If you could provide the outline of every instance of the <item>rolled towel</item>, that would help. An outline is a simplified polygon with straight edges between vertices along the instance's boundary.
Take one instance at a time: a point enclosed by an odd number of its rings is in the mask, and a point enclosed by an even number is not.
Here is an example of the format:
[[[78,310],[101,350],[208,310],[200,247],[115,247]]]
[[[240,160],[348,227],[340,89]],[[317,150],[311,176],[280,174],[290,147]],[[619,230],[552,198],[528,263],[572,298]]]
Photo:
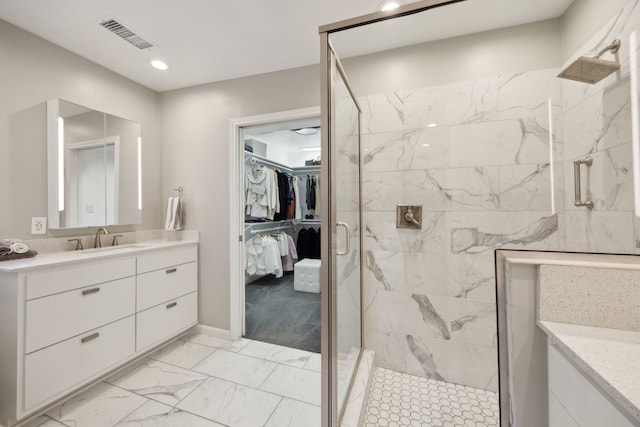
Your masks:
[[[11,251],[12,252],[18,254],[23,254],[28,252],[29,250],[28,246],[24,243],[20,242],[14,242],[16,243],[12,243],[9,247]]]
[[[0,256],[3,256],[8,254],[12,252],[10,248],[5,246],[0,246]]]
[[[17,238],[11,238],[7,239],[4,239],[0,241],[0,246],[4,246],[8,247],[16,243],[26,243],[22,240]]]

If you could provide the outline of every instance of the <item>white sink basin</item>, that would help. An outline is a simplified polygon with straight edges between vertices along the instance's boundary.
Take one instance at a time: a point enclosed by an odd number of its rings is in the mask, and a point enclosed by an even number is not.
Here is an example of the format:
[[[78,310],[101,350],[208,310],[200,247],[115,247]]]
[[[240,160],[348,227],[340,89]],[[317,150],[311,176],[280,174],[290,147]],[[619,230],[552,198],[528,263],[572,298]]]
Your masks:
[[[95,248],[85,249],[79,252],[84,253],[88,253],[88,254],[92,253],[101,252],[118,251],[128,249],[144,248],[149,246],[148,245],[137,243],[131,243],[133,244],[128,244],[113,246],[108,246],[99,248]]]

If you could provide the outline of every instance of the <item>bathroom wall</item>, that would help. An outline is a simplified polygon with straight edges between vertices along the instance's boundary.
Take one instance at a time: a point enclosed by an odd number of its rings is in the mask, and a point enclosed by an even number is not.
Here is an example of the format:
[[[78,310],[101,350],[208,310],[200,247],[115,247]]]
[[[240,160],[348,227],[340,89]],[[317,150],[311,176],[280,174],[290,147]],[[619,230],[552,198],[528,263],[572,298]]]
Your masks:
[[[554,188],[555,198],[552,203],[550,155],[549,112],[553,118],[554,146],[560,145],[561,84],[555,77],[560,60],[560,20],[550,20],[343,60],[347,73],[360,98],[363,114],[364,149],[365,261],[363,302],[365,347],[375,350],[378,366],[492,390],[498,389],[493,249],[503,246],[544,249],[558,248],[557,217],[552,209],[563,203],[561,179]],[[403,230],[395,228],[397,203],[423,205],[423,230]]]
[[[565,12],[561,18],[561,42],[563,57],[565,59],[581,49],[584,43],[603,27],[614,16],[628,3],[628,0],[575,0]]]
[[[594,86],[556,79],[560,66],[514,74],[508,73],[411,89],[401,89],[362,97],[365,158],[365,346],[376,351],[377,364],[393,369],[493,390],[497,389],[497,376],[493,249],[502,248],[627,253],[636,252],[632,195],[628,63],[628,35],[632,29],[640,29],[637,1],[633,0],[571,56],[567,62],[580,55],[592,55],[619,35],[624,44],[619,56],[623,71]],[[594,211],[573,207],[573,160],[592,153],[595,165],[583,175],[587,194],[595,200]],[[395,205],[401,203],[416,204],[424,206],[423,230],[396,230],[395,226]]]
[[[184,188],[184,204],[187,228],[200,230],[200,322],[220,329],[229,329],[230,306],[229,283],[230,270],[229,265],[229,207],[230,193],[240,191],[229,186],[230,149],[230,119],[234,118],[315,106],[319,106],[319,66],[307,67],[204,85],[162,93],[160,98],[162,119],[161,127],[162,147],[162,172],[161,185],[163,197],[169,197],[171,188],[179,185]]]
[[[562,61],[561,46],[558,42],[561,32],[561,19],[553,19],[523,25],[441,40],[379,52],[375,54],[342,59],[354,92],[360,96],[390,92],[395,90],[416,88],[486,78],[499,74],[516,74],[524,71],[557,67]],[[341,49],[339,40],[334,42],[339,53]]]
[[[142,230],[160,227],[159,191],[160,161],[159,117],[158,96],[155,92],[8,23],[0,20],[0,55],[2,62],[0,69],[0,150],[0,179],[3,184],[0,188],[0,237],[39,238],[89,234],[91,230],[77,229],[65,231],[49,231],[46,235],[30,236],[31,216],[47,216],[46,118],[46,99],[61,98],[141,123],[143,143],[143,216],[141,225],[114,227],[114,230]]]
[[[632,232],[640,224],[634,215],[632,150],[631,142],[630,84],[629,73],[629,35],[633,30],[640,31],[640,6],[637,0],[627,1],[625,7],[596,32],[565,61],[565,67],[579,56],[591,56],[618,37],[622,43],[617,57],[622,69],[594,85],[562,80],[563,106],[563,124],[566,140],[564,170],[567,177],[566,188],[566,214],[560,216],[561,229],[565,233],[566,245],[563,249],[569,251],[620,253],[638,253],[638,232]],[[573,183],[573,161],[587,157],[593,157],[593,167],[583,167],[583,197],[594,200],[594,210],[574,206]],[[602,58],[612,60],[616,57],[607,52]]]
[[[498,380],[494,274],[494,249],[501,247],[548,250],[560,247],[557,218],[552,209],[562,200],[559,193],[553,201],[549,144],[552,136],[556,146],[562,141],[557,131],[561,109],[561,87],[556,68],[516,74],[501,74],[486,78],[362,97],[365,159],[364,193],[365,217],[365,256],[364,315],[365,347],[375,350],[378,366],[496,391]],[[396,204],[423,205],[423,225],[421,230],[395,228]],[[549,114],[555,118],[550,129]]]

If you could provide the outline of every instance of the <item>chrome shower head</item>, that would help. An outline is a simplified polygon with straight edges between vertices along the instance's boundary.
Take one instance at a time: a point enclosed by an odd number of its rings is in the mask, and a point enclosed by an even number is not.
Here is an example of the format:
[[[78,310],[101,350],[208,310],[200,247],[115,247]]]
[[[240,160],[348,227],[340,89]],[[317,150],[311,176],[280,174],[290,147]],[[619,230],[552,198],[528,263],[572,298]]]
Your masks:
[[[613,43],[603,49],[594,57],[580,57],[559,74],[558,77],[591,84],[595,84],[609,75],[619,70],[620,66],[617,62],[599,59],[601,55],[610,50],[614,54],[618,52],[620,45],[620,41],[616,39]]]

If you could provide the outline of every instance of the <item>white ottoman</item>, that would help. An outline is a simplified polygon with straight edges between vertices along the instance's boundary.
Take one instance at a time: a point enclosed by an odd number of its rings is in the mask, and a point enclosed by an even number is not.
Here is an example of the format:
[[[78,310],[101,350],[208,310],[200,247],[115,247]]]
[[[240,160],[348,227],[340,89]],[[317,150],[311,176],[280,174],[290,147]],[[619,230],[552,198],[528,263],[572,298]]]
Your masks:
[[[315,259],[304,259],[294,265],[294,290],[298,291],[314,293],[320,293],[321,273],[320,271],[321,267],[321,260]]]

